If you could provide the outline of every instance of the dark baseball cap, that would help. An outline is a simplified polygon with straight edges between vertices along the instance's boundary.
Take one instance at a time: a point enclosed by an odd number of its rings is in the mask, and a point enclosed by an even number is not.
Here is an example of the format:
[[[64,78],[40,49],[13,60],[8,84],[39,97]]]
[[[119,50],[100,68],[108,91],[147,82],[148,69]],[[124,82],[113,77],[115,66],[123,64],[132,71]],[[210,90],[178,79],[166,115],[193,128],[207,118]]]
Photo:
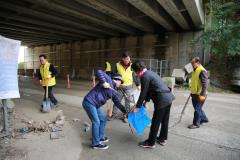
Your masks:
[[[117,74],[113,74],[112,79],[116,80],[120,80],[122,85],[124,82],[121,75],[116,73]]]

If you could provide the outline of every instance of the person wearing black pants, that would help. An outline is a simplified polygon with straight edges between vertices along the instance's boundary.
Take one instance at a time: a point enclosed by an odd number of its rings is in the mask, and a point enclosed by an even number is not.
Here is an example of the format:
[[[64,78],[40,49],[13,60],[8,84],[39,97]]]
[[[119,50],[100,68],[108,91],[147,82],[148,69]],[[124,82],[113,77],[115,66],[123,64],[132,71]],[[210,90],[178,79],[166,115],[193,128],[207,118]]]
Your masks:
[[[55,98],[52,92],[53,86],[49,86],[48,89],[48,97],[49,97],[51,102],[56,106],[58,103],[57,99]],[[46,100],[46,86],[43,87],[45,91],[44,97],[44,100]]]
[[[132,112],[137,112],[140,107],[147,102],[149,102],[151,98],[154,104],[154,111],[152,119],[152,122],[148,139],[144,141],[139,143],[139,146],[146,148],[155,148],[155,144],[156,140],[160,145],[166,145],[166,142],[168,134],[168,129],[170,110],[172,102],[175,98],[171,91],[163,82],[159,76],[155,73],[147,70],[143,62],[141,61],[137,61],[132,64],[132,68],[136,73],[140,79],[141,83],[141,92],[137,103],[135,108]],[[161,129],[160,133],[158,137],[157,136],[159,129],[160,123],[161,125]]]
[[[56,107],[58,102],[54,96],[52,92],[54,86],[55,88],[56,84],[56,79],[57,71],[54,66],[54,65],[48,62],[47,57],[45,54],[43,54],[39,56],[39,60],[41,65],[40,65],[38,73],[39,82],[42,87],[43,87],[45,92],[44,93],[44,101],[46,98],[46,86],[48,86],[48,97],[49,97],[51,101],[54,105]]]
[[[168,137],[168,128],[170,112],[171,104],[163,108],[154,110],[152,121],[152,124],[150,130],[148,141],[150,144],[154,144],[156,140],[160,145],[166,145],[166,141]],[[158,138],[157,136],[157,132],[158,134],[160,124],[161,124],[161,128]]]

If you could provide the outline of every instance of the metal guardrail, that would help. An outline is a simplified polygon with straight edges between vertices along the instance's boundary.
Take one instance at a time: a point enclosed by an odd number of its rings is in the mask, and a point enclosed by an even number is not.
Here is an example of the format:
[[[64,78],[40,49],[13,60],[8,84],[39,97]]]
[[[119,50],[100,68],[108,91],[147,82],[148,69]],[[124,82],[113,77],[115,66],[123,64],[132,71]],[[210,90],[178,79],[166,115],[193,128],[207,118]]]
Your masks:
[[[111,63],[112,67],[113,68],[116,63],[121,59],[117,58],[97,58],[90,56],[89,57],[85,59],[85,63],[83,64],[80,63],[80,59],[75,59],[75,62],[79,60],[79,64],[70,64],[73,66],[67,65],[66,66],[64,62],[63,64],[63,60],[49,59],[50,62],[54,64],[57,69],[60,73],[60,75],[63,70],[66,71],[67,69],[69,73],[68,74],[72,75],[72,73],[76,74],[76,78],[79,71],[79,69],[85,69],[89,71],[90,73],[94,68],[94,70],[99,68],[104,69],[106,59]],[[152,71],[157,73],[161,77],[170,75],[170,62],[167,60],[150,59],[142,58],[131,58],[132,61],[139,60],[143,61],[148,69]],[[35,72],[39,65],[39,61],[35,61],[37,60],[33,61],[27,61],[23,62],[24,64],[24,69],[25,71],[28,69],[33,69]]]

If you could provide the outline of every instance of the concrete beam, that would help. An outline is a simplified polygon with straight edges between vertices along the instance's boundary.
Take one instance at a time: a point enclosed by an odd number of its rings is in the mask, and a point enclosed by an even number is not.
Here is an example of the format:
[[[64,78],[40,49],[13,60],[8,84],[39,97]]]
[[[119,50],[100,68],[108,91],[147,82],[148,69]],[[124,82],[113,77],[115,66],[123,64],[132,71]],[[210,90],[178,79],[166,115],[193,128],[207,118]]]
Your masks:
[[[64,36],[60,36],[52,34],[40,32],[31,31],[23,29],[16,28],[12,28],[8,26],[1,26],[0,24],[0,33],[4,31],[5,33],[7,32],[12,33],[14,32],[19,33],[26,36],[30,36],[32,35],[37,36],[50,37],[54,39],[61,39],[70,41],[75,40],[81,40],[80,38],[76,38]]]
[[[24,37],[34,38],[36,39],[40,38],[38,39],[54,40],[60,40],[67,41],[71,41],[74,39],[66,39],[59,37],[60,38],[54,37],[41,35],[37,35],[30,33],[24,33],[17,31],[10,30],[6,29],[0,29],[0,34],[2,33],[12,35],[18,35]]]
[[[117,3],[113,3],[117,1],[112,1],[112,3],[108,5],[109,1],[103,0],[99,1],[93,0],[74,0],[80,3],[89,7],[93,8],[98,11],[108,15],[131,26],[143,31],[148,32],[153,32],[154,30],[154,28],[149,24],[143,21],[135,19],[130,18],[128,12],[127,14],[128,10],[120,10]],[[123,3],[123,2],[124,1],[120,2]]]
[[[158,3],[167,11],[180,26],[185,30],[191,29],[190,28],[186,20],[178,9],[174,2],[171,0],[157,0]]]
[[[13,36],[8,36],[8,38],[9,38],[21,41],[21,45],[28,46],[37,46],[46,45],[55,44],[64,43],[68,43],[64,41],[48,41],[34,40],[24,40],[17,38]]]
[[[32,9],[27,8],[22,6],[7,2],[1,1],[0,2],[0,6],[6,9],[18,12],[19,13],[28,14],[26,15],[34,16],[41,19],[45,19],[46,21],[55,22],[59,23],[59,25],[64,24],[70,28],[72,28],[69,26],[73,26],[80,29],[90,30],[96,32],[97,32],[108,35],[114,36],[118,36],[118,34],[116,33],[114,33],[104,30],[80,23],[79,22],[78,20],[74,21],[66,19],[61,18],[58,16],[56,16],[45,13]]]
[[[127,0],[129,3],[147,15],[155,21],[166,29],[170,31],[174,30],[174,27],[161,15],[160,15],[157,7],[153,8],[154,7],[150,6],[147,0]]]
[[[36,44],[40,45],[41,44],[51,44],[56,43],[54,44],[59,43],[61,42],[53,41],[44,41],[30,40],[23,40],[21,44],[24,45]]]
[[[80,10],[78,11],[74,10],[61,5],[59,5],[53,2],[46,0],[26,0],[34,4],[36,4],[40,6],[45,7],[51,10],[53,10],[59,12],[63,14],[70,15],[77,17],[80,19],[86,20],[92,22],[110,29],[112,29],[128,34],[132,34],[134,33],[129,31],[129,30],[110,23],[111,22],[108,22],[103,19],[99,19],[88,15],[83,13],[82,14]]]
[[[36,31],[45,32],[47,32],[51,34],[53,33],[61,36],[68,36],[78,38],[86,39],[90,39],[92,37],[82,36],[84,35],[79,35],[65,31],[60,31],[58,30],[45,27],[40,27],[35,25],[23,23],[15,21],[13,21],[2,19],[0,17],[0,25],[4,24],[5,25],[17,27],[28,29]]]
[[[21,45],[27,46],[36,45],[40,45],[44,44],[48,45],[51,44],[64,43],[64,42],[50,41],[33,41],[29,40],[31,41],[27,40],[23,40],[25,41],[22,41]]]
[[[77,29],[72,27],[72,28],[67,27],[63,25],[61,25],[53,24],[53,23],[40,20],[37,20],[33,18],[23,17],[21,15],[17,14],[13,14],[7,13],[0,11],[0,17],[7,19],[15,20],[16,21],[23,22],[36,25],[37,26],[40,28],[50,28],[64,32],[72,32],[77,35],[81,35],[88,36],[92,38],[97,38],[104,37],[104,35],[97,33],[92,33]],[[1,5],[0,7],[1,9]]]
[[[10,34],[0,33],[1,36],[2,34],[2,36],[17,40],[18,40],[22,42],[26,42],[24,41],[29,42],[44,42],[48,43],[46,42],[57,43],[63,42],[67,42],[69,41],[59,40],[52,40],[36,38],[28,37],[20,35],[12,34],[12,33]]]
[[[202,0],[182,0],[192,20],[193,21],[196,28],[202,28],[202,26],[204,23],[204,14]]]
[[[0,28],[2,29],[6,29],[10,30],[17,31],[24,33],[30,33],[35,35],[39,35],[48,36],[55,37],[56,39],[56,37],[64,39],[77,39],[81,40],[79,39],[83,39],[85,38],[78,36],[77,38],[76,36],[74,37],[68,35],[68,36],[56,34],[57,33],[44,32],[37,30],[36,32],[36,30],[21,28],[23,27],[18,27],[10,25],[8,25],[2,24],[0,21]]]
[[[49,41],[45,42],[38,41],[36,42],[23,42],[22,45],[26,46],[30,46],[28,47],[33,46],[41,46],[45,45],[56,44],[60,42],[53,42]]]

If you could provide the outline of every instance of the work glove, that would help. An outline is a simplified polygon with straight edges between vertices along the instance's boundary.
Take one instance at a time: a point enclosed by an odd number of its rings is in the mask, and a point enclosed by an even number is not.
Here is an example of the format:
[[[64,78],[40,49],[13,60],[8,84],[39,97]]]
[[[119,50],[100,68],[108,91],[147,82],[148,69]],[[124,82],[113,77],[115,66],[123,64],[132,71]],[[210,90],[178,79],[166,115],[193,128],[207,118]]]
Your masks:
[[[141,86],[139,86],[141,85],[137,86],[137,90],[140,91],[141,91]]]
[[[103,84],[104,89],[105,88],[111,88],[109,83],[105,82]]]
[[[201,95],[197,98],[199,98],[200,102],[204,102],[206,98],[205,96],[201,96]]]

